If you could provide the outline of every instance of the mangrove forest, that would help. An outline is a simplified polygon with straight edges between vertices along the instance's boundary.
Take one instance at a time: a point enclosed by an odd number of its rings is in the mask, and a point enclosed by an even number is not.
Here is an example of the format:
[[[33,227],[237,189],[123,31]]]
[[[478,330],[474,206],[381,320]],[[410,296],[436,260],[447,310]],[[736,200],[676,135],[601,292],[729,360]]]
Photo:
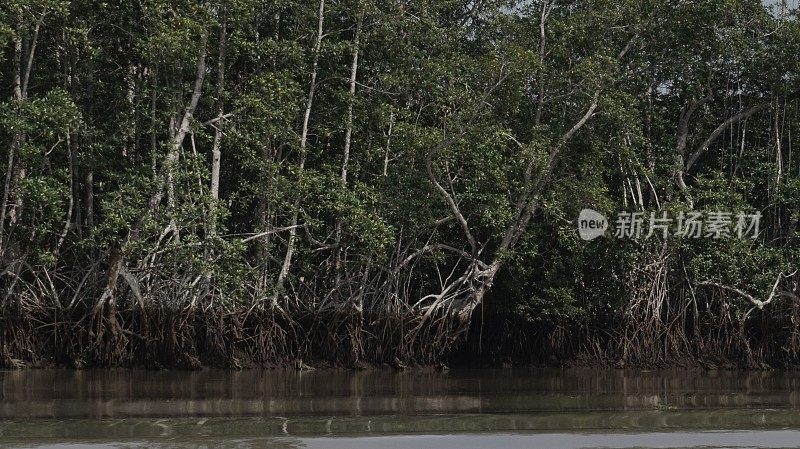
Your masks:
[[[155,368],[246,367],[493,366],[529,364],[626,366],[783,367],[800,365],[800,33],[796,1],[735,0],[3,0],[0,11],[0,366],[140,367]]]

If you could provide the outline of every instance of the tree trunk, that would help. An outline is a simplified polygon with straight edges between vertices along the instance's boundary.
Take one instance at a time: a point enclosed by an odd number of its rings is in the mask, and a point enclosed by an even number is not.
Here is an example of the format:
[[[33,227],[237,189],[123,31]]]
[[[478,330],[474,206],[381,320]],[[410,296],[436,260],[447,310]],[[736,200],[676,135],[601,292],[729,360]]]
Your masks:
[[[94,180],[93,171],[89,170],[85,175],[84,182],[85,196],[84,200],[85,218],[85,225],[88,230],[92,230],[94,223]]]
[[[394,112],[390,112],[390,118],[387,132],[386,137],[386,143],[385,154],[383,164],[382,176],[388,176],[388,168],[390,156],[390,147],[393,128],[394,122]]]
[[[349,83],[349,91],[347,113],[347,118],[341,175],[342,184],[346,188],[353,128],[353,111],[356,93],[356,85],[358,65],[360,37],[364,14],[363,10],[359,12],[356,26],[353,44],[353,52]],[[341,237],[342,227],[341,218],[337,218],[335,231],[337,244],[335,269],[336,271],[335,283],[338,287],[341,277],[342,255]]]
[[[357,73],[358,67],[360,37],[364,14],[363,9],[359,14],[354,37],[352,62],[350,74],[350,80],[347,113],[347,121],[344,146],[343,162],[342,164],[341,177],[343,184],[347,184],[348,165],[350,154],[353,126],[353,111],[355,102]]]
[[[313,60],[308,98],[304,114],[299,151],[300,155],[299,170],[299,182],[302,186],[302,179],[306,157],[306,150],[310,116],[312,111],[314,96],[317,87],[316,83],[319,57],[323,35],[324,12],[325,0],[320,0],[319,5],[317,34],[313,54]],[[277,295],[282,288],[290,270],[295,249],[297,234],[297,225],[299,217],[299,205],[301,192],[298,192],[293,205],[292,217],[286,251],[283,263],[276,282],[276,288],[275,293],[272,298],[274,304],[277,300]]]
[[[223,17],[219,33],[218,61],[217,70],[218,74],[217,87],[217,121],[213,126],[215,127],[212,151],[211,195],[212,199],[211,204],[209,222],[209,235],[213,237],[217,232],[217,205],[219,198],[220,170],[221,166],[221,149],[224,121],[224,105],[225,83],[225,62],[227,31],[227,25],[225,17],[225,12],[223,11]]]

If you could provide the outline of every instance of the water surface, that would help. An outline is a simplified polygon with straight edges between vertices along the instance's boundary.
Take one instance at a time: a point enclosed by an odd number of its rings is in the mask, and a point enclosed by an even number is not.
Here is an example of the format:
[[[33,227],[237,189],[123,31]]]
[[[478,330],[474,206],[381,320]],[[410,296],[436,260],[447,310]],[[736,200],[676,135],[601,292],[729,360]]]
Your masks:
[[[800,447],[800,372],[696,371],[634,371],[582,369],[501,369],[497,370],[456,370],[445,373],[412,371],[232,371],[56,370],[0,371],[0,445],[7,447],[79,447],[88,446],[155,447],[196,447],[355,448],[368,447],[411,448],[668,447]]]

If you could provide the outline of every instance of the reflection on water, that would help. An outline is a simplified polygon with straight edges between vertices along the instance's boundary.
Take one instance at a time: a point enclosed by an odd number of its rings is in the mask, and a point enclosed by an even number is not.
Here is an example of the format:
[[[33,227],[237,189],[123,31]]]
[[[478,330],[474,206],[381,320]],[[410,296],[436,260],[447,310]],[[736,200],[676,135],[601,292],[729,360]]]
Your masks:
[[[449,373],[372,371],[314,371],[310,372],[250,370],[233,372],[218,370],[191,372],[129,370],[93,371],[49,370],[0,371],[0,418],[80,418],[242,416],[430,414],[457,413],[499,413],[545,411],[614,411],[690,409],[800,408],[800,372],[713,372],[693,371],[631,372],[618,370],[560,369],[455,370]]]
[[[800,428],[800,372],[735,372],[673,371],[645,372],[579,369],[506,369],[439,372],[343,371],[239,371],[161,372],[130,370],[94,371],[46,370],[0,371],[0,445],[45,444],[59,446],[113,443],[127,447],[169,447],[206,446],[294,448],[299,447],[529,447],[795,447],[800,444],[800,432],[779,429]],[[750,429],[756,432],[738,433],[735,429]]]

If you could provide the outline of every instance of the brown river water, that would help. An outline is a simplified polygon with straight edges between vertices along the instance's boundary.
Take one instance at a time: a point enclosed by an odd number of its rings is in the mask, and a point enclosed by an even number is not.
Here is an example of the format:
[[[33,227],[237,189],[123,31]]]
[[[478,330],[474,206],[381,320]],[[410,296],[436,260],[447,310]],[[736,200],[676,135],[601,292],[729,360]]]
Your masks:
[[[458,370],[446,372],[408,371],[313,371],[247,370],[243,371],[45,370],[0,371],[0,447],[43,447],[66,448],[92,447],[171,448],[206,447],[322,448],[347,449],[372,448],[454,448],[623,448],[800,447],[800,371],[634,371],[595,369],[522,369]]]

